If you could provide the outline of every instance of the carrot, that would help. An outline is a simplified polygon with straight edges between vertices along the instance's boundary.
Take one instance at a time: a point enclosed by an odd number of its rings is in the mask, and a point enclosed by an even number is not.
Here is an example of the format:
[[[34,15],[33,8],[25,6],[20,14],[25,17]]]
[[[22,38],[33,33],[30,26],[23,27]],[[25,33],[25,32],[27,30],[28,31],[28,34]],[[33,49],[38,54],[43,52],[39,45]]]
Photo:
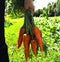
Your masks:
[[[42,35],[39,30],[35,25],[33,28],[33,32],[37,40],[41,51],[43,51],[43,46],[42,39]]]
[[[29,56],[29,46],[30,36],[26,34],[23,35],[24,47],[24,51],[26,60],[26,62]]]
[[[37,54],[37,49],[36,40],[31,40],[31,45],[33,52],[36,57]]]
[[[36,47],[37,53],[38,55],[39,45],[36,38],[33,39],[35,39],[37,48]]]
[[[19,32],[18,42],[17,40],[18,44],[18,49],[21,45],[23,40],[23,35],[25,32],[25,28],[23,27],[22,26]]]

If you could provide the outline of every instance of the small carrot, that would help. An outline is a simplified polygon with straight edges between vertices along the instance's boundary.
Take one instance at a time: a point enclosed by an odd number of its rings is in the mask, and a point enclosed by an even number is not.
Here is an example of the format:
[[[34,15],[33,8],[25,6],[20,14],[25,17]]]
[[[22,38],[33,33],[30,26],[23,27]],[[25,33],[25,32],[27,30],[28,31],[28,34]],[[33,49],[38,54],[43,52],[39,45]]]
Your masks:
[[[37,48],[36,47],[37,51],[37,53],[38,55],[39,45],[36,38],[33,39],[35,39]]]
[[[36,57],[37,54],[37,45],[35,40],[31,40],[31,45],[33,52]]]
[[[26,62],[29,56],[29,46],[30,36],[26,34],[23,35],[24,47],[24,51],[26,60]]]
[[[37,40],[41,51],[43,51],[43,45],[42,40],[42,36],[39,30],[35,25],[33,28],[33,32]]]
[[[17,40],[18,44],[18,49],[21,45],[23,40],[23,35],[25,32],[25,28],[23,27],[22,26],[19,32],[18,42]]]

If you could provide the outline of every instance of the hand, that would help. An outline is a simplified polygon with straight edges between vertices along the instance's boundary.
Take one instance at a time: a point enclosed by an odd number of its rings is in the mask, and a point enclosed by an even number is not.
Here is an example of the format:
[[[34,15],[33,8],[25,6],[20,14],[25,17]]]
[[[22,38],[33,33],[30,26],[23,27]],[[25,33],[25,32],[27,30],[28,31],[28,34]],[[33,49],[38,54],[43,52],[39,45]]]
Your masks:
[[[32,13],[32,16],[34,14],[34,10],[35,8],[33,4],[30,6],[30,9]]]

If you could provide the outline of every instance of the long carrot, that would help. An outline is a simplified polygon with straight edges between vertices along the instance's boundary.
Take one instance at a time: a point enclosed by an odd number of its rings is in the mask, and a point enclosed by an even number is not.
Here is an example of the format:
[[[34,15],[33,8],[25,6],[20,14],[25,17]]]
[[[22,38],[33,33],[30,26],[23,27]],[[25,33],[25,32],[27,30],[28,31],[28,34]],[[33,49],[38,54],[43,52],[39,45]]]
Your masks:
[[[26,60],[26,62],[29,56],[29,46],[30,36],[26,34],[23,35],[24,47],[24,51]]]
[[[36,40],[31,40],[31,45],[33,52],[36,57],[37,54],[37,47]]]
[[[42,39],[42,35],[39,30],[35,25],[33,28],[33,32],[37,40],[41,51],[43,51],[43,46]]]
[[[18,44],[18,49],[21,45],[23,40],[23,35],[25,32],[25,28],[23,27],[22,26],[19,32],[18,42],[17,40]]]
[[[36,47],[37,53],[38,55],[39,45],[36,38],[33,39],[35,39],[37,48]]]

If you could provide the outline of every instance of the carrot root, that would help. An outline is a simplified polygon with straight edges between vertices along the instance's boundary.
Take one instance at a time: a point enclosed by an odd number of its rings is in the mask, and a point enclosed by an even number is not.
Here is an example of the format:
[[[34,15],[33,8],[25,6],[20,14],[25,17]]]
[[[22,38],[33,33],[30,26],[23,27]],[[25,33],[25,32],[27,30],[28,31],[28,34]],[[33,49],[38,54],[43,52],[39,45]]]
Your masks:
[[[24,47],[24,51],[26,60],[26,62],[29,56],[29,44],[30,36],[26,34],[23,35]]]
[[[33,32],[37,40],[41,51],[43,51],[43,47],[42,38],[42,34],[36,26],[34,27],[33,28]]]
[[[25,32],[25,28],[23,27],[22,26],[19,32],[18,43],[18,49],[21,45],[23,40],[23,35]]]
[[[34,55],[37,56],[37,48],[36,41],[35,40],[31,40],[31,45]]]

